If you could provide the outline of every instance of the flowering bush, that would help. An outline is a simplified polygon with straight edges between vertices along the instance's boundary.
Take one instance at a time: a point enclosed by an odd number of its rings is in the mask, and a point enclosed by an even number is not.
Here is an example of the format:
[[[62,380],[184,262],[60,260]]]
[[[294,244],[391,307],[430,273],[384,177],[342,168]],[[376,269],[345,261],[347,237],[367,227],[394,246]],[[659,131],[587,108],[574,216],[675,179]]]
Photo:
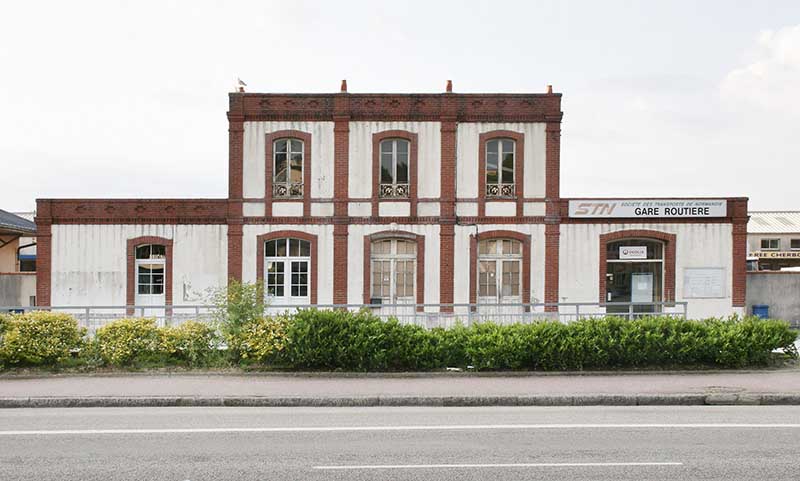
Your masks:
[[[77,351],[82,347],[85,330],[78,327],[77,322],[71,315],[61,313],[42,311],[34,311],[25,313],[2,316],[0,320],[0,335],[3,339],[0,343],[0,358],[5,364],[13,366],[53,366],[69,358],[72,351]]]
[[[97,355],[104,364],[115,366],[128,366],[156,360],[160,354],[161,340],[161,335],[154,319],[148,318],[128,318],[115,321],[97,330],[94,342],[94,349]]]
[[[160,328],[160,351],[172,361],[182,363],[194,367],[207,366],[219,357],[220,337],[214,325],[195,321],[187,321],[177,326]]]
[[[244,324],[238,332],[227,336],[228,347],[232,353],[236,353],[243,363],[265,363],[278,361],[286,346],[286,331],[289,320],[289,316],[282,315],[273,317],[263,317],[252,320]]]

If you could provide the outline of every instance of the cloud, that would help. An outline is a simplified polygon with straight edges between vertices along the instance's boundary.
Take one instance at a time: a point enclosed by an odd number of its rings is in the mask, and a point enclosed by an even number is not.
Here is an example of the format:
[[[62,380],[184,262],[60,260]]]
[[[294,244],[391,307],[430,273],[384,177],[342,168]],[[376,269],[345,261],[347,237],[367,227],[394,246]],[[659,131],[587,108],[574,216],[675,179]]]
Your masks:
[[[730,71],[722,81],[720,87],[721,96],[726,103],[734,107],[751,107],[789,115],[800,115],[800,39],[800,24],[775,30],[765,30],[759,35],[753,48],[751,61],[744,66]]]

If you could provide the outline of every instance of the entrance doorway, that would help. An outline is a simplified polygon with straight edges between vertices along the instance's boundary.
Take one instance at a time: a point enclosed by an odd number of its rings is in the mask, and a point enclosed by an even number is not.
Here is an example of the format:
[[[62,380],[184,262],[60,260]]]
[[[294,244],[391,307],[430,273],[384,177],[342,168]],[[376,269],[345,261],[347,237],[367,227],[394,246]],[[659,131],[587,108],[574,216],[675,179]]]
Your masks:
[[[606,301],[610,303],[642,303],[633,307],[633,313],[651,313],[660,312],[663,299],[663,264],[664,244],[658,241],[639,239],[627,239],[607,243]],[[605,311],[609,313],[629,313],[629,306],[619,306],[609,305]]]

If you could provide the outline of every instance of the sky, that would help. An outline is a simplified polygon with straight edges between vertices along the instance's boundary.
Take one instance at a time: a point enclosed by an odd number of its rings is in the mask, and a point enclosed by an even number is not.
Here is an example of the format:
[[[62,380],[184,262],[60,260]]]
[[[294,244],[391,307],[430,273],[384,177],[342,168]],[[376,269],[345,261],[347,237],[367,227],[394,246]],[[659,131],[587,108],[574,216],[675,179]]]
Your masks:
[[[0,8],[0,210],[33,211],[36,198],[224,198],[227,194],[227,95],[238,77],[247,82],[249,92],[338,92],[341,79],[347,79],[350,92],[442,92],[451,78],[456,92],[543,93],[549,83],[562,94],[561,187],[563,197],[748,196],[752,210],[781,209],[800,210],[800,2],[793,1],[430,1],[203,1],[69,1],[6,2]]]

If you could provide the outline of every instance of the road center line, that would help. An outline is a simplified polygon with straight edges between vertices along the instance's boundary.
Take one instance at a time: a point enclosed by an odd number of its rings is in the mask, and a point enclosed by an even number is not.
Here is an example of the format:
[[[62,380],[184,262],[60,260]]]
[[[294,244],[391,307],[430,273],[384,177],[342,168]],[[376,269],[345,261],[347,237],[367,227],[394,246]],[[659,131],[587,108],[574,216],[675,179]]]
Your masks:
[[[675,462],[588,462],[586,463],[520,463],[498,464],[430,464],[408,465],[351,465],[329,466],[315,466],[314,469],[321,470],[386,470],[409,469],[443,469],[466,468],[526,468],[561,467],[650,467],[673,466],[682,466],[684,463]]]
[[[654,423],[637,424],[628,423],[624,424],[509,424],[487,425],[431,425],[381,426],[335,426],[303,427],[231,427],[209,428],[167,428],[115,429],[75,429],[53,430],[0,430],[0,436],[51,435],[89,435],[144,434],[191,434],[214,433],[273,433],[338,432],[451,431],[526,430],[554,430],[563,429],[567,430],[590,429],[779,429],[799,429],[800,423],[774,423],[764,424],[742,423],[680,423],[676,424]]]

